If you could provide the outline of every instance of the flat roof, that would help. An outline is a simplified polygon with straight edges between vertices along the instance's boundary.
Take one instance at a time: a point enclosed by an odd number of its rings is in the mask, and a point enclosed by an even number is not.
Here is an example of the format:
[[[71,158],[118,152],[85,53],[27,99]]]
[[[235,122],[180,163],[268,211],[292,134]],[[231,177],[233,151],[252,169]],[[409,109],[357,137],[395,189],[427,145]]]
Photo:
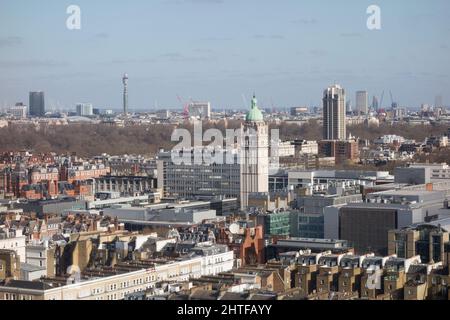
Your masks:
[[[436,194],[441,194],[444,192],[440,191],[436,191],[416,190],[405,190],[401,189],[399,190],[390,190],[373,193],[374,196],[383,194],[384,195],[407,195],[412,196]]]
[[[45,267],[41,267],[26,263],[21,263],[20,265],[20,269],[27,272],[45,271],[46,269]]]
[[[326,239],[308,238],[293,237],[286,239],[281,239],[277,241],[280,242],[302,242],[321,243],[327,243],[325,244],[334,243],[347,243],[347,241],[346,240],[332,239]]]

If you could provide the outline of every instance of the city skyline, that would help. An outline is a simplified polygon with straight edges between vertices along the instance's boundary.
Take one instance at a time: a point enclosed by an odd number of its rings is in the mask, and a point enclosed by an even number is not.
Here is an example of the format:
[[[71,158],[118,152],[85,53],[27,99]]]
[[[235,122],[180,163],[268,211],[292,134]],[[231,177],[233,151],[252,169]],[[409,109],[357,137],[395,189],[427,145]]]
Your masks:
[[[286,108],[302,105],[319,106],[323,88],[335,82],[339,83],[350,93],[366,89],[371,97],[391,90],[399,105],[417,109],[423,103],[432,103],[439,94],[446,105],[446,90],[450,85],[449,72],[448,37],[450,25],[445,15],[450,7],[448,1],[436,1],[432,7],[423,1],[398,1],[394,3],[378,1],[382,16],[382,30],[370,31],[366,27],[368,1],[353,1],[344,7],[326,0],[327,10],[322,10],[324,3],[288,1],[283,7],[264,1],[190,1],[139,1],[132,7],[117,3],[77,1],[81,11],[81,30],[67,30],[66,25],[68,1],[53,3],[44,0],[47,9],[35,15],[41,3],[26,3],[22,1],[3,1],[0,5],[0,20],[9,27],[0,29],[1,65],[3,70],[0,80],[4,84],[0,89],[0,105],[12,106],[17,102],[26,102],[29,91],[45,90],[48,109],[58,104],[66,109],[73,109],[78,102],[87,101],[100,108],[122,109],[123,93],[121,77],[125,72],[130,75],[129,92],[129,111],[151,110],[155,107],[182,109],[177,94],[187,100],[212,101],[212,107],[217,109],[245,107],[250,97],[249,92],[257,92],[262,108]],[[385,97],[384,104],[390,106],[389,97]],[[338,18],[345,13],[345,20]]]
[[[449,0],[435,0],[433,5],[422,0],[351,0],[343,1],[329,0],[135,0],[130,2],[74,0],[49,1],[0,0],[0,303],[11,301],[147,301],[164,310],[164,317],[193,318],[256,317],[281,319],[290,304],[297,309],[303,301],[388,301],[450,300],[450,40]]]

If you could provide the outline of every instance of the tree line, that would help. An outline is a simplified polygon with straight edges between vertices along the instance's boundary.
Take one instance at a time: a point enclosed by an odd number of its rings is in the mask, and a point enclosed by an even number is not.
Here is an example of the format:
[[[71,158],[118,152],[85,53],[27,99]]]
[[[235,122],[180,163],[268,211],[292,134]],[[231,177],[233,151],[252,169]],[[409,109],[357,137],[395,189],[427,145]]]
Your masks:
[[[177,126],[172,124],[133,125],[123,127],[114,126],[107,124],[71,124],[64,126],[53,126],[43,125],[38,128],[32,125],[16,126],[11,126],[0,128],[0,152],[11,151],[30,150],[41,153],[54,152],[61,154],[74,152],[79,155],[87,157],[107,153],[112,155],[127,154],[155,155],[162,148],[168,150],[178,142],[171,142],[171,136],[173,131]],[[379,127],[368,127],[362,124],[348,127],[347,131],[357,138],[373,140],[385,134],[397,134],[409,139],[420,141],[431,135],[441,135],[447,133],[448,126],[413,126],[405,124],[392,126],[383,122]],[[312,120],[301,126],[289,123],[270,123],[270,129],[279,129],[280,139],[285,140],[303,139],[308,140],[320,140],[322,136],[322,126],[316,121]],[[238,129],[241,125],[241,121],[236,120],[222,121],[215,122],[203,122],[203,131],[212,128],[217,128],[223,132],[227,129]],[[190,122],[178,126],[193,131],[193,126]]]

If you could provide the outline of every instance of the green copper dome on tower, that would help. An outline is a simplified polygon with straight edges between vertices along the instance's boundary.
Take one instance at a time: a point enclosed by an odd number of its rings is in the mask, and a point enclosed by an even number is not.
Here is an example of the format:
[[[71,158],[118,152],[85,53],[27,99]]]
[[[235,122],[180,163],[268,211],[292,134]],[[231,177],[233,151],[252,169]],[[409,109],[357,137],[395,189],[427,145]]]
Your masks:
[[[254,95],[252,100],[252,104],[251,109],[247,114],[246,117],[246,121],[249,122],[260,122],[265,120],[261,111],[257,106],[257,100],[255,95]]]

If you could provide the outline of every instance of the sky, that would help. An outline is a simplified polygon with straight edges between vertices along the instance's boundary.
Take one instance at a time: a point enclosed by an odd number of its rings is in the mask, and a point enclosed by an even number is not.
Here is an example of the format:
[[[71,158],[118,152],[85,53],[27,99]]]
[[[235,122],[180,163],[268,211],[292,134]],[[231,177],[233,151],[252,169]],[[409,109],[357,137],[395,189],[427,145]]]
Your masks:
[[[128,1],[96,0],[0,0],[0,106],[9,106],[20,101],[28,105],[28,91],[45,90],[47,108],[74,109],[77,102],[91,102],[94,107],[120,109],[122,102],[122,74],[129,73],[129,101],[131,110],[150,110],[156,108],[182,108],[181,100],[211,101],[213,108],[219,109],[243,107],[250,102],[251,94],[256,93],[261,107],[269,108],[320,105],[323,89],[337,82],[347,90],[347,98],[355,102],[355,91],[364,90],[379,97],[384,90],[384,105],[391,104],[389,90],[400,105],[416,108],[423,103],[434,103],[436,95],[442,95],[444,103],[450,106],[450,0],[347,0],[343,1],[323,0],[132,0]],[[81,30],[69,30],[66,26],[68,5],[78,5],[81,10]],[[368,30],[367,25],[367,7],[374,4],[381,8],[381,30]]]

